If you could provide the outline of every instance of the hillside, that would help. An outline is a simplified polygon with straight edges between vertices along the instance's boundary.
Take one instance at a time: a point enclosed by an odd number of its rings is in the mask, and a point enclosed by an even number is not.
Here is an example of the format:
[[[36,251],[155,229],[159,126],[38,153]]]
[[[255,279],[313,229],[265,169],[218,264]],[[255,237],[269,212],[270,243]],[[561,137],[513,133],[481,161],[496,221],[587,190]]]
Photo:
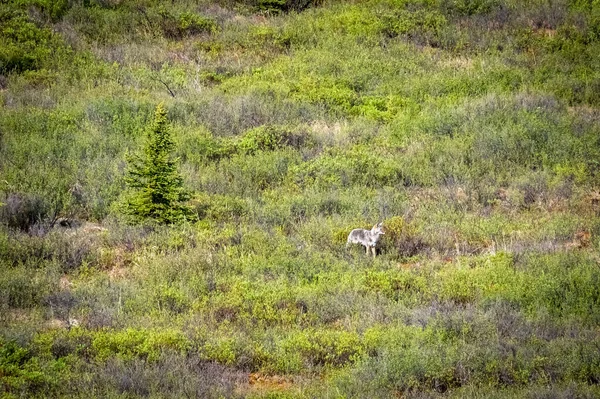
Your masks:
[[[317,0],[9,0],[0,3],[0,397],[139,398],[439,398],[592,398],[600,395],[600,3],[596,0]],[[126,178],[133,154],[142,153],[159,103],[163,103],[175,146],[174,155],[194,216],[178,224],[132,223],[122,211],[131,189]],[[350,230],[372,226],[382,221],[385,233],[373,259],[360,244],[344,248]]]

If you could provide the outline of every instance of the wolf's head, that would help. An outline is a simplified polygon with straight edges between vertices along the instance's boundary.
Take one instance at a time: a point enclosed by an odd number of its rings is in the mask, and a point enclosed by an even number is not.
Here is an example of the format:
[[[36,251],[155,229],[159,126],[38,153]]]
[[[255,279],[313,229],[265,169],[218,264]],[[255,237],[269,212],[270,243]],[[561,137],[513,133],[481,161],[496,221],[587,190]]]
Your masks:
[[[379,224],[374,225],[372,229],[371,230],[372,235],[384,235],[385,233],[383,229],[383,224],[381,223],[377,223]]]

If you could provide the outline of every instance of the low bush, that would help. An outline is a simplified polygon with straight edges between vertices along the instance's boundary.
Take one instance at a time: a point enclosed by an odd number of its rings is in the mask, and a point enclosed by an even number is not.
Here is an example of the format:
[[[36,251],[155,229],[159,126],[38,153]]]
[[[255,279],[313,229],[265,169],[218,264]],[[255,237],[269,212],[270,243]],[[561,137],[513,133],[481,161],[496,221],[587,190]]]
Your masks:
[[[208,219],[220,223],[230,221],[238,221],[249,213],[249,207],[247,202],[241,198],[224,195],[217,195],[197,194],[192,199],[190,203],[200,219]]]
[[[247,373],[230,368],[217,363],[204,361],[196,355],[183,356],[180,354],[167,351],[156,361],[151,363],[138,359],[129,360],[111,359],[93,367],[94,379],[73,384],[72,390],[84,395],[119,396],[127,395],[136,397],[143,396],[178,397],[200,397],[210,399],[241,397],[237,391],[238,387],[247,381]]]
[[[398,36],[405,36],[410,40],[412,40],[422,45],[428,45],[438,47],[442,45],[441,40],[441,32],[447,26],[447,21],[443,14],[436,10],[416,9],[418,10],[401,9],[397,9],[384,16],[382,19],[384,28],[383,32],[387,37],[392,38]]]
[[[211,19],[188,11],[175,15],[168,9],[164,7],[160,7],[158,10],[158,15],[160,18],[159,25],[165,37],[173,39],[181,39],[185,37],[205,33],[215,33],[218,28],[217,24]]]
[[[161,329],[160,331],[133,329],[127,329],[122,331],[102,330],[94,334],[91,344],[92,350],[98,360],[103,361],[114,357],[125,360],[131,360],[137,358],[146,360],[150,362],[154,362],[160,359],[161,353],[168,351],[172,351],[180,353],[185,353],[190,347],[190,341],[179,331],[175,330]]]
[[[56,395],[61,390],[61,386],[67,381],[69,376],[67,364],[62,360],[52,361],[47,363],[34,356],[32,351],[13,342],[0,338],[0,371],[2,383],[0,387],[0,392],[7,397],[17,397],[25,392],[36,397],[42,397],[45,395]]]
[[[0,306],[4,309],[14,308],[19,309],[30,309],[42,306],[46,298],[57,290],[58,282],[58,274],[49,268],[45,270],[43,274],[32,269],[20,267],[6,269],[3,274],[0,280]]]
[[[0,263],[7,267],[23,267],[42,270],[47,266],[53,269],[57,268],[65,272],[75,270],[84,264],[91,265],[97,265],[100,255],[100,244],[97,235],[87,233],[81,230],[75,233],[71,233],[66,229],[58,227],[47,233],[42,230],[42,235],[33,235],[22,233],[13,234],[9,233],[5,236],[0,249],[3,258]]]
[[[364,350],[359,335],[353,332],[329,330],[306,330],[294,334],[288,337],[281,342],[280,350],[283,352],[281,357],[286,358],[280,360],[277,367],[282,369],[276,371],[290,373],[297,372],[305,368],[312,369],[325,366],[334,367],[339,367],[350,364],[360,358]]]
[[[266,125],[250,130],[244,134],[236,144],[238,151],[245,154],[253,154],[259,151],[270,151],[286,147],[290,147],[298,150],[302,149],[306,144],[310,145],[310,138],[303,132],[296,133],[291,129],[281,126]]]
[[[403,172],[397,163],[392,159],[373,153],[363,146],[357,146],[348,151],[342,151],[326,154],[290,169],[288,180],[300,187],[314,186],[320,188],[332,187],[337,188],[347,187],[355,185],[361,185],[378,188],[386,186],[391,186],[404,183]]]
[[[62,51],[61,47],[64,46],[58,35],[53,34],[49,28],[40,27],[30,20],[26,13],[3,3],[0,7],[0,37],[2,41],[0,48],[0,74],[19,73],[31,70],[37,70],[51,65],[52,57],[58,55],[57,52]]]
[[[49,215],[49,206],[43,198],[35,195],[27,194],[12,193],[7,195],[0,205],[0,221],[8,227],[26,232],[36,224],[40,224],[46,221]]]

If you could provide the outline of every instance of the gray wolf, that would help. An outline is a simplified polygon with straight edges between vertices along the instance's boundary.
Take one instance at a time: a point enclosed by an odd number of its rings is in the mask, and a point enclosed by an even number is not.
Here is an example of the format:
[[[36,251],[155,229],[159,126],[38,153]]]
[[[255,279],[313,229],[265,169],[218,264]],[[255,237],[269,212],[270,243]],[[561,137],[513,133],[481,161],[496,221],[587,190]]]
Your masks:
[[[377,223],[371,230],[361,229],[355,229],[351,231],[348,237],[346,247],[347,249],[350,244],[360,244],[364,246],[368,255],[371,250],[374,258],[376,255],[376,250],[375,248],[379,240],[381,235],[384,235],[383,227],[382,223]]]

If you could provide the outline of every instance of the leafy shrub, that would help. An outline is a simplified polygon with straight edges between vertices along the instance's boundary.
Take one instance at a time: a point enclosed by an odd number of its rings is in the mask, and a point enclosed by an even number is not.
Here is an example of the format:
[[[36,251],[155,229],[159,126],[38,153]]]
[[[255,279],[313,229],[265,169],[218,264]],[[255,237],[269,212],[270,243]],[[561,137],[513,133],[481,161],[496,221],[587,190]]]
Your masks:
[[[217,222],[223,222],[236,220],[248,214],[249,211],[247,202],[240,198],[224,195],[218,195],[196,194],[189,203],[194,209],[200,219],[206,219],[213,220]]]
[[[74,233],[59,227],[57,227],[47,233],[43,228],[35,234],[13,233],[5,236],[0,247],[0,252],[4,266],[11,267],[22,266],[32,269],[44,270],[45,267],[57,268],[65,272],[72,271],[84,264],[97,265],[101,251],[98,236],[93,233],[89,233],[82,229]]]
[[[159,310],[162,310],[176,314],[183,313],[187,311],[190,307],[189,301],[185,294],[180,290],[174,287],[170,286],[171,287],[159,287],[156,294],[156,299]]]
[[[40,28],[27,17],[24,12],[12,8],[6,5],[0,5],[0,37],[2,40],[0,47],[0,74],[7,74],[13,72],[20,73],[30,70],[36,70],[47,66],[58,48],[61,44],[60,40],[47,28]]]
[[[125,395],[132,396],[184,397],[188,396],[211,399],[239,397],[235,389],[247,381],[247,374],[227,367],[214,362],[206,362],[194,354],[184,356],[180,354],[167,351],[156,361],[150,362],[140,359],[127,360],[117,359],[112,359],[94,366],[93,370],[95,377],[93,381],[80,380],[76,387],[78,393],[83,393],[108,397]]]
[[[298,133],[288,128],[281,126],[266,125],[247,131],[236,144],[237,149],[242,153],[249,154],[253,154],[258,151],[272,151],[287,146],[291,147],[295,149],[300,149],[306,145],[312,145],[310,138],[304,133]]]
[[[250,0],[251,4],[255,5],[261,10],[273,12],[303,11],[309,7],[317,6],[322,4],[323,0]]]
[[[0,221],[8,227],[27,231],[33,226],[46,220],[49,211],[47,203],[40,197],[35,195],[28,194],[10,193],[0,206]]]
[[[56,290],[57,287],[58,277],[49,270],[44,274],[37,273],[33,270],[22,267],[15,267],[4,271],[0,283],[0,307],[5,308],[14,308],[29,309],[37,307],[44,304],[45,298]]]
[[[22,0],[17,2],[22,8],[29,7],[33,7],[36,9],[49,20],[53,22],[59,21],[69,10],[72,5],[68,0]]]
[[[494,8],[499,6],[500,0],[477,0],[473,1],[463,0],[453,0],[447,2],[445,6],[448,12],[453,15],[460,16],[472,16],[486,14],[492,11]]]
[[[190,12],[184,12],[178,15],[173,15],[165,6],[158,9],[158,14],[160,17],[160,26],[165,36],[174,39],[180,39],[189,36],[196,35],[202,33],[215,33],[217,30],[217,25],[212,19]]]
[[[383,222],[385,234],[385,239],[390,240],[396,245],[398,245],[406,223],[403,217],[399,216],[395,216],[389,219],[388,219]]]
[[[373,152],[366,146],[357,146],[348,151],[341,151],[337,153],[326,154],[290,169],[289,180],[301,187],[314,186],[322,188],[327,187],[342,187],[354,185],[364,185],[368,187],[379,187],[403,183],[403,174],[397,163],[393,160]]]
[[[415,41],[419,44],[426,44],[434,46],[441,46],[440,40],[442,31],[447,26],[447,21],[443,14],[436,10],[419,9],[415,10],[401,9],[397,9],[388,14],[384,15],[382,19],[384,24],[383,33],[387,36],[391,38],[398,36],[403,36]]]
[[[406,270],[396,271],[378,272],[374,271],[366,273],[363,278],[362,285],[367,292],[372,292],[380,294],[396,302],[401,302],[408,306],[421,303],[430,299],[432,295],[431,287],[428,287],[426,276]]]
[[[202,185],[205,191],[239,197],[256,195],[258,193],[278,186],[284,182],[289,169],[299,163],[300,153],[288,149],[283,149],[276,151],[260,151],[252,155],[235,154],[229,158],[221,160],[219,164],[212,166],[207,170],[215,170],[205,180]]]
[[[37,395],[45,395],[56,393],[61,385],[68,377],[66,364],[62,361],[51,362],[49,365],[45,365],[27,348],[22,347],[13,342],[0,339],[0,373],[2,376],[2,387],[0,391],[8,397],[16,397],[24,392]]]
[[[301,367],[304,365],[310,367],[335,366],[339,367],[353,362],[359,358],[363,352],[363,348],[360,337],[356,333],[344,331],[326,330],[306,330],[294,334],[286,338],[281,344],[281,349],[284,355],[292,357],[288,362],[297,356],[301,363],[295,366]],[[284,370],[284,372],[294,372],[299,370]],[[289,362],[288,367],[293,364]]]
[[[562,317],[569,315],[592,321],[598,318],[600,305],[600,292],[597,283],[600,278],[600,273],[588,257],[575,254],[558,254],[554,255],[531,257],[527,261],[530,272],[524,282],[529,285],[527,289],[523,288],[520,299],[525,307],[533,308],[543,308],[553,316]]]
[[[145,359],[150,362],[157,361],[163,352],[169,350],[182,353],[188,350],[190,343],[180,331],[167,329],[158,331],[151,330],[127,329],[122,331],[102,330],[94,334],[91,346],[97,359],[101,361],[106,360],[112,357],[117,357],[126,360],[137,358]]]

